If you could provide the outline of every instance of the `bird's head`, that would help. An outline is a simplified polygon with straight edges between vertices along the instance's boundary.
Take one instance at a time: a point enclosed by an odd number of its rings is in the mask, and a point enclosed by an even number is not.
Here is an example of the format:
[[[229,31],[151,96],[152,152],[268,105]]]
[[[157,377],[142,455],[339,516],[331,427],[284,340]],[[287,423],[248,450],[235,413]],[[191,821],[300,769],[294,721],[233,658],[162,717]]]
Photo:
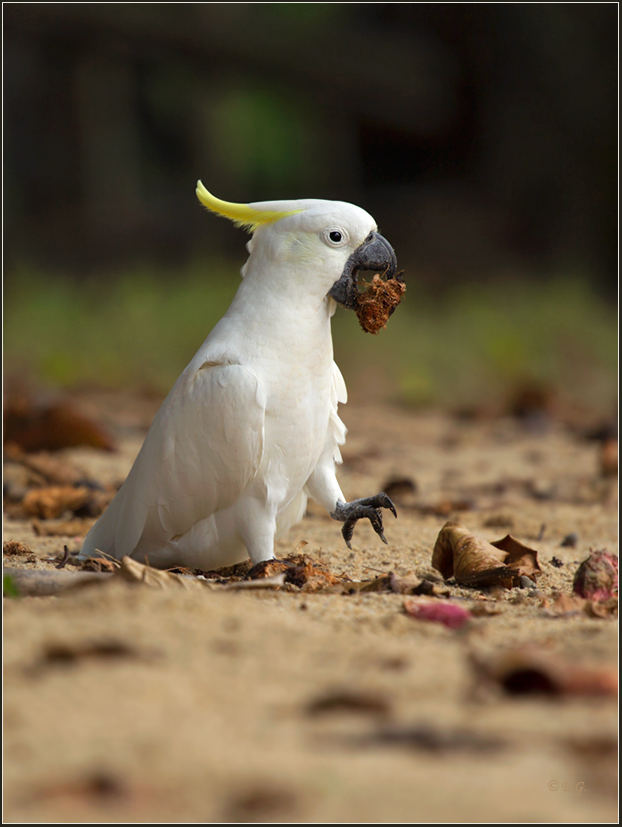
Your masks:
[[[393,277],[397,269],[396,256],[389,242],[378,233],[375,221],[365,210],[349,203],[315,199],[238,204],[222,201],[211,195],[199,180],[196,191],[200,202],[211,211],[230,220],[252,233],[253,237],[247,246],[251,256],[242,274],[254,260],[262,272],[275,272],[275,264],[283,263],[289,285],[301,284],[323,298],[330,297],[346,308],[355,309],[358,294],[357,277],[360,270],[372,270]],[[260,267],[263,262],[273,267]]]

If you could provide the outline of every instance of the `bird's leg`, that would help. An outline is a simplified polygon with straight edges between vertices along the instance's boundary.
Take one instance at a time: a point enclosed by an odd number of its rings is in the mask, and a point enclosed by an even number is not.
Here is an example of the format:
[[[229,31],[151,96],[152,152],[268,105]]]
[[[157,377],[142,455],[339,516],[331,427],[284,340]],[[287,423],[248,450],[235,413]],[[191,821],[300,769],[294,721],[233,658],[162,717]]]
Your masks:
[[[331,514],[332,518],[343,522],[342,534],[347,545],[351,549],[351,540],[356,522],[362,518],[368,518],[375,532],[379,535],[383,542],[387,543],[384,533],[381,508],[388,508],[397,517],[396,509],[390,498],[383,492],[372,497],[357,499],[349,503],[338,501],[334,510]]]

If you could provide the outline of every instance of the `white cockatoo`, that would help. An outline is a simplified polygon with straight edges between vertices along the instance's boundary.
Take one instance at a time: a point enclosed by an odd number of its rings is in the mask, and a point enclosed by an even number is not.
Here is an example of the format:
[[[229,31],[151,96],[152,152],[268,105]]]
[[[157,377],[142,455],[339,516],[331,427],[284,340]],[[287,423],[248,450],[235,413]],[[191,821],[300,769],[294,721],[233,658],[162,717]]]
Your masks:
[[[390,244],[378,233],[376,223],[365,210],[348,203],[316,199],[235,204],[212,197],[199,180],[196,193],[203,206],[253,233],[247,247],[250,256],[241,271],[243,279],[230,307],[178,379],[157,413],[130,473],[111,504],[86,536],[80,556],[129,556],[161,568],[180,566],[205,570],[231,565],[250,557],[254,565],[274,557],[274,541],[304,516],[308,495],[324,507],[334,519],[343,522],[342,533],[349,547],[356,520],[367,517],[384,542],[381,508],[396,509],[385,493],[347,503],[336,478],[335,464],[341,461],[339,446],[345,442],[346,429],[336,410],[347,398],[343,377],[332,357],[331,318],[337,306],[356,307],[358,270],[396,271],[396,256]]]

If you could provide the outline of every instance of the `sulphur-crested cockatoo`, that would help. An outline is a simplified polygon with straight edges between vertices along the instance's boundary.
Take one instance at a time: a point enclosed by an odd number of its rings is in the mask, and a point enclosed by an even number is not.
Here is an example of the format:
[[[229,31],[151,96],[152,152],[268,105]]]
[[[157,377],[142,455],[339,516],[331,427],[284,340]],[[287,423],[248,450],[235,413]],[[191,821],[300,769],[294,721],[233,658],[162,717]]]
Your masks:
[[[182,566],[206,570],[233,564],[249,557],[254,564],[274,557],[274,541],[303,517],[309,495],[326,509],[334,519],[343,522],[342,533],[349,547],[356,520],[367,517],[384,542],[381,507],[396,511],[385,493],[347,503],[334,472],[346,431],[336,409],[347,397],[344,381],[332,355],[331,318],[338,304],[353,309],[357,295],[357,271],[364,269],[396,273],[396,257],[391,245],[379,234],[373,218],[363,209],[348,203],[314,199],[240,204],[227,203],[212,196],[199,180],[196,192],[202,205],[253,233],[247,247],[250,255],[241,272],[243,279],[230,307],[178,379],[157,414],[127,479],[106,511],[85,538],[80,557],[104,555],[120,558],[126,555],[159,567]]]

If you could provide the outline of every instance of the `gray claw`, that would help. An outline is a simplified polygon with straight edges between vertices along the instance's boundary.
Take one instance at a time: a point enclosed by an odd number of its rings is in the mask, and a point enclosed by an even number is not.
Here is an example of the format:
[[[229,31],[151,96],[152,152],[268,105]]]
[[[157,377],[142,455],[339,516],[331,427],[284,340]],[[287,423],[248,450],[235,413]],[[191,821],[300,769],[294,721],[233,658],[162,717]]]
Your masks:
[[[383,492],[373,497],[357,499],[349,503],[337,503],[334,511],[331,515],[334,519],[343,521],[342,534],[349,549],[353,548],[350,543],[357,520],[363,518],[368,518],[374,530],[385,544],[389,544],[384,534],[381,508],[388,508],[397,518],[397,513],[394,505],[387,494]]]

